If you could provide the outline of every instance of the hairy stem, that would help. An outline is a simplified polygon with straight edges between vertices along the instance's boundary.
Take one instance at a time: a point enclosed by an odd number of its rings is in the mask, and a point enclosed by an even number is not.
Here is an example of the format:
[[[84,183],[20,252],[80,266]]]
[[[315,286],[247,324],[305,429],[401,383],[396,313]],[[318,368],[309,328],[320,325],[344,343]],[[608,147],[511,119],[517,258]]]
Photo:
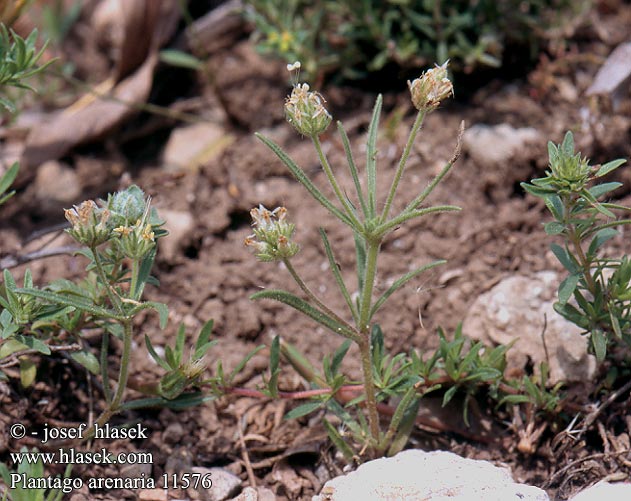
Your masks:
[[[376,394],[374,383],[372,363],[372,356],[370,330],[370,317],[372,298],[372,294],[376,277],[377,265],[377,259],[381,243],[378,239],[377,241],[367,241],[367,248],[366,265],[364,285],[361,295],[358,330],[361,332],[361,338],[358,343],[362,360],[362,368],[366,398],[366,404],[372,441],[374,444],[378,443],[380,434],[379,427],[379,421],[377,409]]]

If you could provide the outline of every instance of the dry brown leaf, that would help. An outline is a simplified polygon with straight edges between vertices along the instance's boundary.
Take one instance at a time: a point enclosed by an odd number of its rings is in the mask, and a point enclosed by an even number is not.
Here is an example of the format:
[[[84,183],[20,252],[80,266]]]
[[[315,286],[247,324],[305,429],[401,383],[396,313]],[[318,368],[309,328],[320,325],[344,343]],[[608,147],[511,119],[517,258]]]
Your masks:
[[[173,35],[179,19],[177,0],[128,0],[119,3],[124,23],[124,34],[114,75],[65,110],[54,114],[51,119],[35,126],[29,134],[21,161],[26,175],[21,176],[22,182],[33,174],[27,170],[47,160],[59,158],[78,145],[101,139],[108,133],[137,112],[137,105],[146,101],[152,86],[153,74],[158,60],[157,49]],[[112,87],[111,92],[102,92]]]

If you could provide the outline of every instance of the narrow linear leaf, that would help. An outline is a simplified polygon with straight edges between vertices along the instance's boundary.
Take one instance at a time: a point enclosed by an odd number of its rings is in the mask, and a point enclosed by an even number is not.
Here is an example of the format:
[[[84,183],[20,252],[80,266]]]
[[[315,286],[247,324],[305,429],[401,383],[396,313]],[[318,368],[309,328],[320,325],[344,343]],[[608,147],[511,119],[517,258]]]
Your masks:
[[[599,198],[599,197],[612,191],[623,185],[619,182],[610,182],[608,183],[604,183],[594,186],[588,190],[591,195],[595,198]]]
[[[545,197],[555,193],[554,189],[542,187],[523,182],[519,185],[528,193],[535,196],[540,197]]]
[[[328,420],[324,419],[323,424],[326,430],[329,437],[333,443],[344,456],[348,462],[353,462],[354,453],[353,451],[337,430]]]
[[[167,408],[177,410],[198,406],[206,402],[217,399],[214,395],[204,395],[200,392],[183,394],[172,400],[167,400],[163,398],[145,398],[127,402],[121,405],[121,410],[134,410],[148,408]]]
[[[339,368],[351,345],[352,341],[347,339],[342,343],[334,353],[332,358],[331,367],[331,371],[333,375],[337,374]]]
[[[95,316],[105,318],[111,318],[120,320],[123,318],[115,312],[102,307],[97,306],[92,303],[87,301],[80,297],[76,296],[68,296],[33,288],[22,288],[15,291],[15,292],[40,298],[54,304],[65,306],[69,306],[86,311]]]
[[[359,175],[352,153],[348,137],[342,123],[338,120],[337,125],[342,141],[350,171],[362,211],[365,217],[368,218],[369,214],[368,210],[359,179]]]
[[[337,284],[343,296],[350,311],[356,320],[358,316],[357,313],[348,290],[342,277],[325,231],[321,228],[319,230],[329,263],[330,268],[333,274]]]
[[[240,361],[230,374],[228,378],[228,383],[231,384],[236,376],[240,373],[249,361],[258,353],[265,348],[265,345],[259,345],[250,352],[244,357]]]
[[[296,419],[302,417],[311,413],[317,410],[323,406],[322,402],[318,401],[311,401],[313,402],[308,402],[297,407],[285,414],[284,419],[288,420],[292,419]]]
[[[324,195],[311,181],[300,167],[275,143],[259,133],[254,134],[258,138],[276,154],[279,159],[287,166],[298,182],[302,184],[316,200],[328,210],[336,217],[346,224],[352,227],[352,223],[347,215],[334,206]]]
[[[288,305],[301,312],[332,331],[347,338],[357,340],[357,335],[346,326],[339,323],[300,298],[286,291],[280,290],[266,290],[252,294],[251,299],[271,299]]]
[[[145,344],[150,355],[160,367],[167,371],[171,370],[171,368],[157,353],[154,348],[148,335],[145,334]]]
[[[0,194],[5,193],[14,181],[18,173],[19,167],[18,162],[15,162],[0,178]]]
[[[627,162],[625,159],[617,159],[602,165],[596,173],[596,177],[601,177],[616,169],[620,166]]]
[[[379,95],[375,103],[368,131],[366,163],[366,168],[369,212],[372,219],[376,214],[376,157],[377,153],[376,146],[378,127],[382,106],[382,96]]]
[[[437,260],[407,273],[394,282],[391,287],[380,296],[371,309],[370,317],[374,316],[374,315],[384,303],[393,293],[418,275],[439,265],[445,264],[447,260]]]
[[[200,70],[203,65],[199,59],[188,53],[182,51],[170,49],[160,51],[159,57],[161,61],[172,66],[177,67],[194,70]]]

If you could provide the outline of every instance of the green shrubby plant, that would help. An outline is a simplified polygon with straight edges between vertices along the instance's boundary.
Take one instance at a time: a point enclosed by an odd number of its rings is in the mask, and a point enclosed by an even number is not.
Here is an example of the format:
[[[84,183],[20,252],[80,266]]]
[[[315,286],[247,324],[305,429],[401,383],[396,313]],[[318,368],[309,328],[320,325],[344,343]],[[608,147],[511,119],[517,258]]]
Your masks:
[[[533,179],[531,183],[522,183],[523,188],[529,193],[543,199],[554,220],[545,224],[546,234],[559,235],[564,245],[552,244],[551,249],[568,274],[559,287],[555,310],[582,329],[589,339],[589,346],[599,361],[603,360],[613,345],[631,346],[631,261],[627,254],[617,258],[606,257],[602,246],[620,233],[617,229],[631,224],[631,218],[617,219],[616,212],[626,214],[631,213],[631,208],[600,200],[622,185],[618,182],[607,182],[602,179],[625,163],[621,158],[602,165],[592,166],[587,159],[574,151],[573,133],[568,132],[560,145],[548,143],[549,167],[545,177]]]
[[[0,22],[0,86],[3,90],[0,100],[0,106],[12,113],[16,112],[15,104],[6,94],[6,87],[12,87],[33,90],[25,81],[29,78],[41,73],[48,65],[52,64],[52,60],[41,66],[36,66],[46,48],[46,44],[38,51],[35,46],[38,35],[37,30],[33,30],[25,40]]]
[[[469,71],[477,66],[500,66],[504,49],[509,45],[527,47],[533,56],[548,27],[561,24],[564,16],[570,17],[587,3],[573,4],[565,0],[510,1],[496,2],[491,0],[446,2],[437,0],[397,1],[353,0],[348,2],[291,0],[249,0],[247,12],[255,27],[254,37],[261,51],[281,58],[288,62],[300,60],[309,81],[326,74],[337,71],[343,78],[358,78],[393,64],[404,69],[410,69],[436,61],[444,62],[449,59],[456,69]]]

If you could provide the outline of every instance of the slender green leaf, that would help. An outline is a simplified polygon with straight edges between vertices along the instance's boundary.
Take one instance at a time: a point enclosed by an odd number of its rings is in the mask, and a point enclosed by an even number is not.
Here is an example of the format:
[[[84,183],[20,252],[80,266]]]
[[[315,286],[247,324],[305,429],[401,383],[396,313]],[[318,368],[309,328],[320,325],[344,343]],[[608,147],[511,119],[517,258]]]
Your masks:
[[[626,163],[626,159],[617,159],[602,165],[596,173],[595,176],[597,177],[601,177],[607,174],[616,169],[625,163]]]
[[[338,130],[342,139],[343,146],[346,154],[347,161],[361,208],[365,218],[369,218],[369,213],[359,179],[358,171],[353,156],[348,137],[344,128],[342,122],[338,121],[337,124]]]
[[[204,395],[200,392],[194,392],[192,393],[185,393],[172,400],[167,400],[163,398],[145,398],[127,402],[121,405],[121,410],[134,410],[148,408],[167,408],[175,410],[179,410],[200,405],[206,402],[217,399],[214,395]]]
[[[333,443],[337,448],[343,455],[348,462],[352,462],[354,457],[354,453],[353,451],[337,430],[328,420],[324,419],[323,424],[326,430],[329,437]]]
[[[259,133],[254,134],[258,138],[276,154],[279,159],[287,166],[298,182],[300,182],[318,202],[336,217],[346,224],[352,227],[352,223],[348,216],[333,205],[324,195],[311,181],[300,167],[275,143]]]
[[[606,242],[618,234],[618,231],[613,228],[603,228],[596,233],[593,238],[588,249],[588,256],[594,256],[597,250]]]
[[[16,293],[24,294],[40,298],[54,304],[65,306],[70,306],[87,312],[97,317],[105,318],[109,318],[121,320],[122,317],[113,311],[96,305],[80,297],[63,295],[47,291],[31,288],[16,289]]]
[[[374,304],[371,310],[370,317],[371,319],[374,315],[384,303],[393,293],[415,277],[423,272],[433,268],[438,265],[445,264],[447,260],[437,260],[407,273],[394,282],[390,288],[384,292]]]
[[[547,188],[534,185],[523,182],[519,185],[528,193],[535,196],[540,197],[545,197],[555,193],[555,190],[551,188]]]
[[[369,217],[373,219],[376,215],[376,164],[377,150],[376,146],[379,120],[381,112],[383,99],[380,94],[376,100],[370,124],[368,130],[366,161],[366,167]]]
[[[323,403],[320,401],[312,401],[310,402],[304,403],[285,414],[284,419],[288,420],[292,419],[296,419],[312,413],[322,407]]]
[[[331,367],[331,371],[333,375],[337,374],[339,368],[351,345],[352,341],[347,339],[340,345],[334,353],[332,358]]]
[[[612,191],[623,185],[619,182],[607,182],[609,183],[604,183],[594,186],[588,190],[591,195],[595,198],[599,198],[599,197]]]
[[[561,283],[558,290],[558,295],[560,305],[565,305],[572,296],[578,284],[580,279],[580,275],[575,274],[571,274],[566,277]]]
[[[164,370],[168,371],[172,369],[157,353],[154,348],[148,335],[145,334],[145,344],[148,351],[157,364],[161,366]]]
[[[18,173],[19,167],[18,162],[15,162],[0,178],[0,194],[5,193],[13,183]]]
[[[357,340],[357,335],[346,326],[338,322],[300,298],[286,291],[280,290],[265,290],[251,295],[251,299],[272,299],[288,305],[301,312],[332,331],[347,338]]]
[[[208,350],[209,346],[209,341],[214,325],[214,321],[211,319],[205,323],[200,332],[197,340],[195,345],[194,358],[200,358]]]
[[[357,321],[358,315],[352,301],[351,297],[343,279],[336,261],[328,239],[324,229],[320,228],[320,233],[329,263],[330,268],[333,274],[337,284],[355,320]]]
[[[70,353],[70,357],[78,363],[84,367],[91,373],[95,375],[99,375],[100,371],[100,366],[99,362],[97,358],[93,353],[86,349],[76,352]]]
[[[188,53],[182,51],[170,49],[167,49],[160,51],[160,60],[165,63],[172,66],[177,67],[194,70],[200,70],[203,66],[202,61],[196,57]]]

